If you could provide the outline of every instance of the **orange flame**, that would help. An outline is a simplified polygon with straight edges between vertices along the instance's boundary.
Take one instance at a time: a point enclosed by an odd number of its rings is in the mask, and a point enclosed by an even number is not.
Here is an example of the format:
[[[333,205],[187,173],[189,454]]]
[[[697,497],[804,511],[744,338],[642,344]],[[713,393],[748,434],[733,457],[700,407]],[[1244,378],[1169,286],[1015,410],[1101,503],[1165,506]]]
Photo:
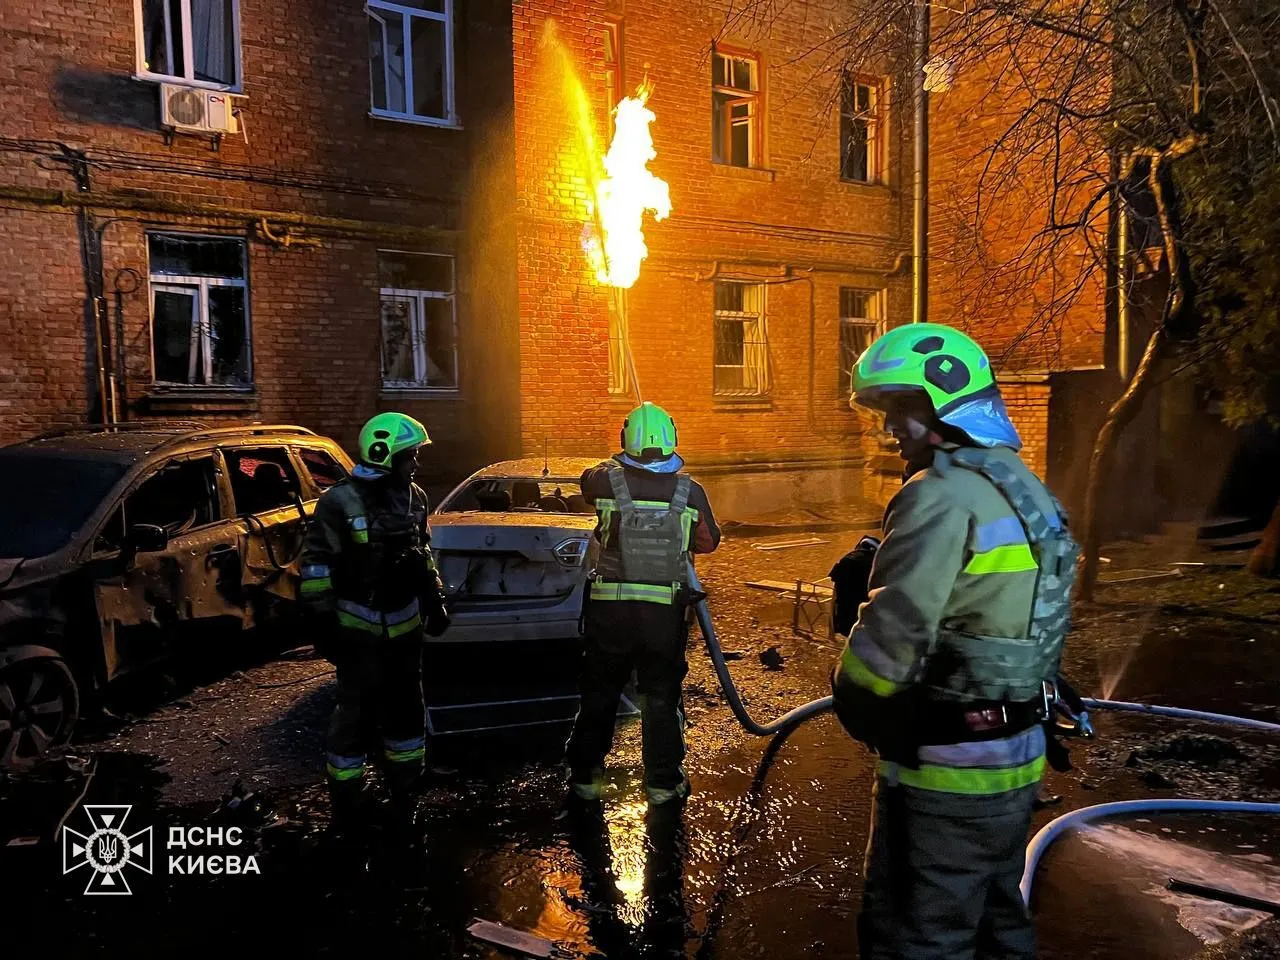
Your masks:
[[[645,106],[652,88],[643,84],[633,97],[624,98],[616,107],[614,136],[603,162],[605,175],[596,185],[596,217],[599,236],[590,237],[585,244],[587,255],[601,283],[620,288],[630,288],[638,278],[641,263],[649,254],[641,228],[645,211],[652,211],[655,219],[661,221],[671,213],[668,184],[646,168],[656,155],[649,127],[657,117]]]

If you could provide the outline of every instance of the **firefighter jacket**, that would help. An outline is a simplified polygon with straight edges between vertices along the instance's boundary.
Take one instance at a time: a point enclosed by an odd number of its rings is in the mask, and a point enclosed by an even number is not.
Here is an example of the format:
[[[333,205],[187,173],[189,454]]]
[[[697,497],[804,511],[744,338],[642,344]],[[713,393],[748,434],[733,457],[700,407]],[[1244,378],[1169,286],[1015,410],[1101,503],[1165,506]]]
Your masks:
[[[623,465],[615,461],[607,461],[584,472],[580,482],[585,500],[596,508],[598,520],[595,536],[601,544],[590,595],[593,600],[630,600],[666,604],[673,604],[687,579],[687,556],[695,552],[711,552],[719,545],[720,533],[703,487],[683,473],[659,474]]]
[[[937,449],[931,467],[915,474],[889,504],[883,524],[884,537],[872,567],[868,600],[861,608],[832,681],[838,707],[854,718],[882,712],[909,742],[881,752],[881,773],[894,781],[925,789],[967,794],[993,794],[1037,783],[1044,771],[1045,733],[1031,710],[1042,697],[1042,681],[1054,678],[1069,625],[1070,595],[1079,548],[1066,529],[1066,515],[1053,496],[1010,448]],[[1010,735],[985,739],[943,723],[956,742],[938,742],[936,717],[950,717],[963,724],[983,710],[1021,719],[1004,725]]]
[[[317,613],[335,612],[339,626],[396,638],[421,626],[424,616],[443,606],[443,590],[431,549],[427,497],[420,487],[397,488],[384,479],[370,480],[348,478],[329,488],[320,498],[310,523],[301,560],[301,598]]]

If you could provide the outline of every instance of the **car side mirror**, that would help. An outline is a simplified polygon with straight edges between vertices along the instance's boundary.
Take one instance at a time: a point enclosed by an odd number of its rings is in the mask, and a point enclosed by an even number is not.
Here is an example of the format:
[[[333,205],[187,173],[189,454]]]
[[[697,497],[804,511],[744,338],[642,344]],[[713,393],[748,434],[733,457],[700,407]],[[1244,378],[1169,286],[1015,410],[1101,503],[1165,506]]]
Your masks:
[[[168,534],[163,527],[152,524],[135,524],[130,527],[129,536],[129,546],[136,552],[140,553],[161,551],[167,547],[169,540]]]

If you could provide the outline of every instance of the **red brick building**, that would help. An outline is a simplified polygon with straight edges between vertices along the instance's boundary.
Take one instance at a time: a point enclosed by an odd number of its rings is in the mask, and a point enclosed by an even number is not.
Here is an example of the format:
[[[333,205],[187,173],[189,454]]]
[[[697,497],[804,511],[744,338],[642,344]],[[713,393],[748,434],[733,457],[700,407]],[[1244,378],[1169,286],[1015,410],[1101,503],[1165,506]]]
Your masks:
[[[374,0],[364,7],[331,0],[62,0],[54,5],[7,5],[0,17],[0,90],[7,116],[0,156],[0,443],[64,424],[152,417],[295,422],[351,443],[362,420],[380,409],[404,408],[425,420],[436,440],[435,472],[453,473],[509,451],[517,367],[514,273],[511,7],[496,0],[421,0],[406,6]]]
[[[705,475],[752,479],[718,484],[727,515],[747,511],[736,493],[785,504],[840,495],[879,498],[896,471],[868,419],[847,409],[848,364],[880,329],[910,319],[911,152],[909,92],[887,72],[849,78],[839,90],[814,82],[797,56],[823,38],[827,0],[791,5],[769,31],[719,35],[724,10],[714,3],[659,4],[651,0],[499,3],[494,0],[370,0],[366,9],[330,0],[63,0],[54,8],[0,14],[0,88],[10,109],[0,154],[0,443],[66,423],[149,417],[296,422],[349,443],[367,415],[395,407],[422,417],[435,437],[430,478],[447,483],[482,463],[522,453],[608,454],[635,396],[620,346],[621,319],[582,252],[593,168],[611,136],[608,106],[648,79],[656,156],[649,168],[670,185],[671,216],[644,224],[649,253],[624,305],[642,395],[672,409],[690,465]],[[1047,376],[1039,372],[1006,390],[1034,466],[1044,470],[1049,413]],[[938,270],[933,283],[942,304],[957,279]],[[982,333],[998,343],[1001,317]]]

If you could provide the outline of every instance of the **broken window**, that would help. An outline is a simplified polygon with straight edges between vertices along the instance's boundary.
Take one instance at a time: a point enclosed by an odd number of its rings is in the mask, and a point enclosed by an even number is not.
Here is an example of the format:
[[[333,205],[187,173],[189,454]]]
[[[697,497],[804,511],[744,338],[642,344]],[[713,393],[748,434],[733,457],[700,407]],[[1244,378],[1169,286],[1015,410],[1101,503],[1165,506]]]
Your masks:
[[[842,287],[840,291],[840,379],[842,395],[849,396],[852,384],[852,370],[858,359],[882,331],[883,313],[882,306],[883,292],[879,290]]]
[[[0,449],[0,558],[39,558],[65,546],[87,521],[127,470],[127,465],[108,459],[80,459],[30,451],[15,446]]]
[[[603,31],[604,87],[606,114],[606,132],[608,140],[612,140],[614,128],[614,110],[623,97],[622,36],[622,25],[620,21],[610,21],[605,24]]]
[[[456,390],[458,386],[458,363],[454,258],[442,255],[382,252],[379,261],[381,293],[382,377],[384,389],[406,389]]]
[[[141,27],[140,72],[145,75],[232,88],[239,87],[239,0],[140,0]]]
[[[238,515],[260,513],[295,505],[295,497],[302,495],[299,480],[286,449],[278,447],[263,448],[229,448],[223,450],[229,474],[235,510]]]
[[[192,459],[170,462],[145,481],[126,499],[123,506],[125,529],[141,524],[155,525],[164,529],[170,538],[221,519],[215,469],[212,457],[204,456]]]
[[[712,57],[713,75],[712,122],[712,152],[714,162],[741,167],[760,166],[760,119],[759,62],[754,56],[715,52]]]
[[[337,460],[324,449],[304,448],[299,453],[305,467],[317,489],[323,492],[346,477],[348,473]]]
[[[449,124],[455,123],[454,97],[452,0],[369,0],[365,5],[368,20],[372,105],[373,114],[394,118]]]
[[[881,82],[847,74],[843,79],[840,132],[841,142],[841,178],[847,181],[867,183],[877,183],[883,181],[884,125],[881,113],[883,96]]]
[[[244,242],[240,240],[165,234],[148,235],[152,305],[153,376],[156,383],[247,388],[250,384],[250,351]]]
[[[714,368],[713,391],[718,396],[760,396],[768,393],[770,384],[768,347],[764,311],[764,284],[723,281],[715,283],[714,352]]]

